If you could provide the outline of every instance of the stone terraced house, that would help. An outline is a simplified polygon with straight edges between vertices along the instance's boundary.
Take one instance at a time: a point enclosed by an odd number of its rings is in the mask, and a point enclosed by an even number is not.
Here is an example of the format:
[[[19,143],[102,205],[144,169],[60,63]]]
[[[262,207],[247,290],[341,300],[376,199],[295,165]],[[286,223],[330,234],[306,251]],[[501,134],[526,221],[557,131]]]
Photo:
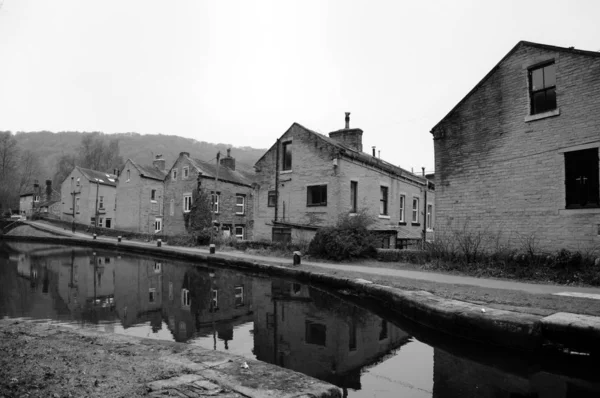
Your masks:
[[[140,165],[129,158],[121,170],[116,188],[116,229],[145,233],[161,233],[163,229],[163,214],[164,180],[166,175],[165,162],[161,155],[157,155],[152,165]]]
[[[599,166],[600,128],[600,53],[520,41],[431,131],[434,140],[436,177],[436,234],[451,234],[458,231],[490,237],[492,242],[507,242],[514,247],[530,244],[541,250],[557,250],[563,248],[581,250],[600,245],[600,197]]]
[[[209,190],[211,195],[215,221],[221,233],[225,236],[235,236],[239,239],[253,239],[253,173],[245,171],[236,170],[236,161],[227,150],[227,156],[219,159],[219,168],[216,163],[191,158],[188,152],[181,152],[179,156],[165,178],[164,213],[164,233],[170,235],[187,234],[186,214],[190,213],[195,196],[199,188]]]
[[[341,214],[352,213],[365,209],[376,221],[372,228],[381,233],[381,247],[396,247],[409,240],[421,239],[425,232],[430,239],[433,233],[434,201],[434,184],[424,177],[419,176],[362,151],[362,129],[349,127],[349,113],[346,113],[346,128],[331,133],[327,137],[294,123],[255,164],[256,176],[254,227],[254,238],[278,241],[310,241],[319,228],[335,224]]]

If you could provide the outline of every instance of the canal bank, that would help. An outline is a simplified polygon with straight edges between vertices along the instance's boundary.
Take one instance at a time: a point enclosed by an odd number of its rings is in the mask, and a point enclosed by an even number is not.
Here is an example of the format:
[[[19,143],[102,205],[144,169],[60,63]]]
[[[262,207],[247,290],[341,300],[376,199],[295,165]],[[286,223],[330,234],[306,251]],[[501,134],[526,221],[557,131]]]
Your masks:
[[[284,368],[186,344],[139,338],[84,329],[73,329],[62,326],[28,321],[0,320],[0,376],[0,396],[91,397],[139,397],[143,396],[216,397],[341,397],[339,389],[332,385]]]
[[[561,350],[585,353],[600,352],[600,317],[563,312],[529,313],[525,311],[511,311],[462,301],[439,297],[426,291],[409,291],[370,282],[364,279],[352,278],[294,268],[287,260],[258,258],[251,256],[229,255],[225,253],[210,255],[198,249],[166,246],[158,247],[154,244],[139,242],[118,242],[113,239],[100,238],[93,240],[86,236],[69,236],[71,232],[65,232],[47,227],[50,231],[68,236],[39,236],[48,234],[40,231],[27,237],[6,235],[4,239],[11,239],[74,245],[82,245],[112,250],[159,256],[188,261],[201,261],[230,268],[282,277],[292,278],[309,284],[326,286],[348,296],[373,303],[413,322],[451,336],[521,351]]]

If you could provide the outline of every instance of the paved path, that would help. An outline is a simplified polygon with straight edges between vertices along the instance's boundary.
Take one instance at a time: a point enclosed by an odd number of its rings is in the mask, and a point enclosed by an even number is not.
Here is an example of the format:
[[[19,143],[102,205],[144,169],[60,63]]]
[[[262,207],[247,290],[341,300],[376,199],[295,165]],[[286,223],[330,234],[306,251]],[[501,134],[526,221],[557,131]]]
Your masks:
[[[368,274],[382,276],[390,276],[427,281],[439,283],[477,286],[487,288],[524,291],[529,293],[544,294],[572,293],[591,295],[587,298],[600,298],[600,288],[594,287],[575,287],[545,284],[525,283],[506,280],[479,278],[440,273],[364,266],[359,265],[306,261],[302,261],[303,264],[332,270],[345,271],[349,270],[367,274],[364,279],[368,279]],[[253,255],[241,252],[219,252],[220,255],[274,264],[289,264],[292,259]],[[78,232],[74,233],[61,227],[41,222],[27,221],[27,223],[39,228],[83,239],[93,239],[89,234]],[[164,244],[165,249],[187,252],[209,254],[208,249],[168,246]],[[156,246],[154,242],[128,241],[126,243],[141,246]],[[97,237],[98,240],[114,242],[117,238]]]

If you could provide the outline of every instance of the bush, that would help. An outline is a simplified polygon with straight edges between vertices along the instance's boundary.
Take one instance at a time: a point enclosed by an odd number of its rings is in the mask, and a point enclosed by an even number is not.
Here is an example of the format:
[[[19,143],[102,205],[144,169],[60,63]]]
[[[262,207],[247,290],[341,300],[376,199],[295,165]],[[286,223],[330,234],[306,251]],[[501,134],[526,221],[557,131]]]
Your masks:
[[[368,257],[374,257],[376,254],[377,237],[373,233],[366,228],[374,222],[374,221],[363,208],[358,214],[350,216],[350,214],[341,215],[335,227],[328,227],[318,230],[308,247],[308,253],[313,256],[326,259],[330,259],[338,261],[355,258]]]

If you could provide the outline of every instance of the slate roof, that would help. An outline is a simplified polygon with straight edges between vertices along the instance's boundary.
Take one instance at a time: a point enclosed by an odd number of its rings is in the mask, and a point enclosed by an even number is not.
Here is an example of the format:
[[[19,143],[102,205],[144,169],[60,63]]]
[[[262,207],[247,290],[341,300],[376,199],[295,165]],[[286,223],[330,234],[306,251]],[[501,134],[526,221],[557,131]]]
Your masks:
[[[75,167],[90,181],[95,183],[97,178],[99,183],[99,184],[116,187],[117,176],[113,174],[105,173],[99,171],[88,169],[83,168],[78,166]]]
[[[158,169],[153,165],[140,165],[136,163],[133,160],[129,159],[128,160],[133,166],[139,170],[141,177],[163,181],[167,175],[167,171],[162,171]]]
[[[294,122],[290,128],[291,129],[294,125],[304,130],[337,149],[340,156],[346,157],[378,169],[392,174],[403,179],[408,180],[423,185],[426,183],[426,179],[408,171],[400,167],[363,152],[358,151],[324,135],[311,130],[303,126],[298,123]],[[266,154],[257,161],[258,164]]]
[[[501,64],[513,54],[516,50],[522,46],[534,47],[536,48],[550,51],[563,52],[597,58],[600,58],[600,52],[589,51],[572,48],[568,48],[549,45],[525,41],[519,41],[484,77],[483,77],[446,115],[429,131],[433,134],[437,127],[445,120],[459,107],[476,91],[494,74]]]
[[[224,181],[240,185],[251,187],[254,180],[254,173],[245,171],[232,170],[224,166],[219,166],[219,173],[218,177],[220,181]],[[216,164],[211,162],[211,163],[198,159],[190,159],[198,170],[202,172],[203,176],[215,179],[216,174]]]

